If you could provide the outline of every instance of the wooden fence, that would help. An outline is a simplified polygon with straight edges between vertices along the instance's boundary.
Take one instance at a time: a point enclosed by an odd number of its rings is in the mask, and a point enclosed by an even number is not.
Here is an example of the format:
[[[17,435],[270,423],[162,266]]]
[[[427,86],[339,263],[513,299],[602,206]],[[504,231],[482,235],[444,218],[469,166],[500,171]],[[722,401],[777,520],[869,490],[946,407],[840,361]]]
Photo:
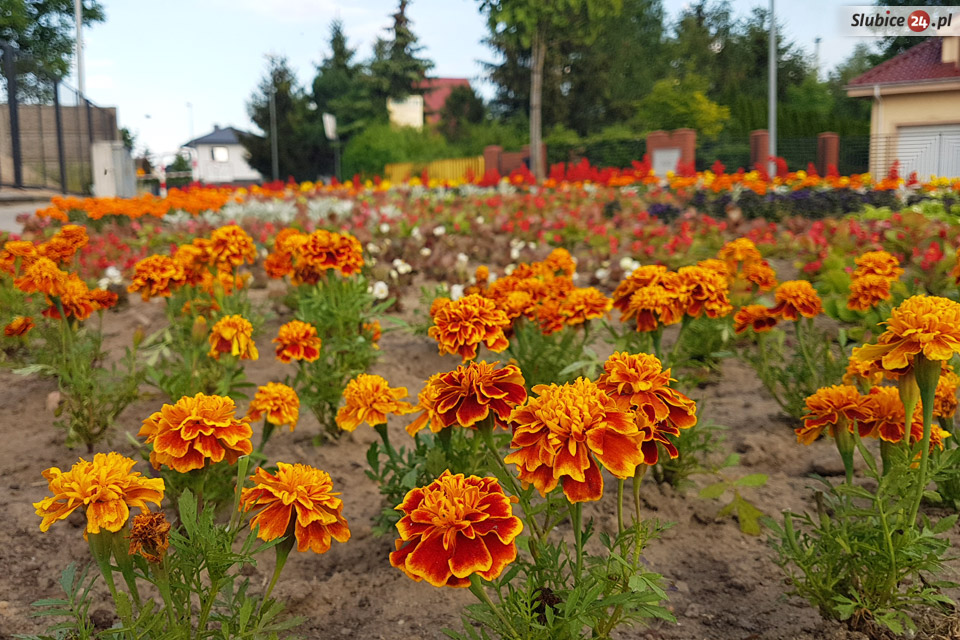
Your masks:
[[[438,160],[427,163],[399,163],[387,164],[384,169],[384,178],[394,183],[403,182],[414,176],[419,176],[425,168],[429,178],[444,182],[457,182],[465,180],[470,172],[476,178],[482,177],[485,172],[485,164],[483,156]]]

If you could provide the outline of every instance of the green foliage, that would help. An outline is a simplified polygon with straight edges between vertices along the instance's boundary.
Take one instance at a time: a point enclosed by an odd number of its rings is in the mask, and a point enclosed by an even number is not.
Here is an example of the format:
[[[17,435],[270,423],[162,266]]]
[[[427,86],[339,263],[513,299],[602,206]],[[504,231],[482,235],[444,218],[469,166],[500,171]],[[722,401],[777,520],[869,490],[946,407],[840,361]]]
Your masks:
[[[352,138],[343,149],[343,174],[349,176],[356,174],[366,175],[381,174],[386,164],[415,160],[426,161],[451,157],[455,154],[442,136],[428,130],[419,131],[410,127],[398,127],[383,123],[371,126]]]
[[[765,515],[754,504],[742,496],[740,492],[741,488],[752,488],[766,485],[768,477],[766,474],[751,474],[734,479],[723,479],[705,487],[699,492],[699,497],[707,499],[718,500],[732,490],[732,499],[720,509],[716,515],[717,519],[732,516],[736,517],[742,532],[749,535],[758,536],[762,533],[761,518]]]
[[[486,117],[486,108],[481,98],[468,86],[457,86],[452,89],[440,113],[440,130],[448,140],[455,142],[463,140],[468,124],[481,124]]]
[[[433,63],[427,59],[418,57],[423,48],[417,41],[417,37],[412,31],[406,12],[409,0],[399,0],[398,9],[392,16],[393,24],[390,30],[390,40],[378,38],[374,46],[374,56],[370,64],[370,81],[373,88],[373,96],[378,108],[385,108],[387,98],[402,99],[413,93],[417,93],[416,85],[425,79],[427,73],[433,67]]]
[[[722,433],[727,427],[717,425],[702,417],[703,409],[702,404],[697,410],[701,414],[696,425],[680,431],[680,435],[672,439],[678,454],[676,458],[670,457],[662,446],[658,461],[650,470],[656,482],[665,482],[678,489],[684,489],[689,483],[689,478],[695,474],[708,473],[716,473],[721,469],[736,464],[735,458],[729,458],[717,468],[713,468],[709,462],[710,456],[720,450],[724,439]]]
[[[598,369],[599,362],[596,354],[589,345],[589,320],[582,329],[568,326],[549,335],[543,333],[539,326],[525,319],[518,319],[514,324],[514,333],[506,353],[510,360],[514,361],[523,373],[528,390],[539,384],[563,384],[572,381],[581,376],[592,378]]]
[[[689,75],[681,79],[666,78],[655,83],[650,93],[640,100],[634,120],[635,126],[643,132],[663,129],[692,128],[708,138],[716,138],[730,117],[730,109],[711,100],[705,94],[706,83],[698,76]]]
[[[378,114],[373,104],[369,79],[366,75],[364,66],[354,61],[356,50],[349,47],[343,29],[343,22],[335,19],[331,24],[330,53],[317,68],[317,72],[312,84],[312,97],[318,112],[332,113],[337,119],[338,138],[344,142],[371,124]],[[323,172],[332,172],[332,157],[321,165]]]

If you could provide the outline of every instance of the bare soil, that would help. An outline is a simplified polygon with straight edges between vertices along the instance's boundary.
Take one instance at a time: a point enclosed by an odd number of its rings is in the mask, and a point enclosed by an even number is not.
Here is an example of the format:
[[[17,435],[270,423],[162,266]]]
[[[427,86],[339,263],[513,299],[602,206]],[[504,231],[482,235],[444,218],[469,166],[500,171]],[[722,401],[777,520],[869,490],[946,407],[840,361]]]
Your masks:
[[[271,460],[307,463],[328,471],[342,494],[353,538],[322,556],[309,553],[292,555],[274,595],[288,602],[289,611],[308,618],[298,634],[307,638],[369,638],[391,640],[444,637],[443,627],[459,628],[459,608],[474,601],[469,591],[436,588],[409,580],[387,562],[394,538],[372,536],[370,522],[383,505],[376,486],[364,476],[366,448],[377,436],[366,426],[337,442],[315,448],[311,441],[320,428],[307,412],[294,432],[278,431],[265,451]],[[644,554],[649,567],[665,577],[678,623],[624,630],[622,638],[741,640],[795,640],[867,638],[837,623],[826,622],[802,600],[784,595],[787,588],[764,537],[744,536],[734,519],[715,520],[719,503],[698,498],[695,486],[683,492],[648,481],[642,490],[647,517],[674,523]],[[69,562],[88,563],[89,551],[82,539],[83,516],[76,514],[42,534],[32,504],[48,491],[40,472],[53,465],[68,469],[82,452],[65,448],[48,403],[48,395],[56,390],[55,380],[20,376],[4,370],[0,372],[0,556],[0,638],[43,631],[46,620],[31,618],[31,601],[59,596],[58,575]],[[701,405],[703,418],[727,427],[723,455],[732,451],[741,453],[741,467],[728,470],[729,474],[766,473],[770,481],[746,496],[768,515],[811,507],[811,472],[839,475],[842,471],[830,441],[798,446],[791,426],[748,367],[730,358],[715,381],[690,393]],[[406,386],[414,397],[429,374],[456,366],[455,359],[439,357],[433,341],[393,331],[382,338],[382,358],[373,370],[397,386]],[[163,326],[162,302],[142,303],[136,298],[127,308],[106,316],[107,344],[120,351],[139,325],[151,332]],[[165,399],[147,394],[122,414],[114,440],[97,448],[133,454],[122,433],[136,433],[143,418],[159,408]],[[257,384],[283,379],[288,367],[270,357],[269,340],[286,317],[274,317],[259,339],[262,359],[247,366],[247,378]],[[614,496],[609,494],[586,511],[606,531],[616,528]],[[266,557],[249,572],[254,588],[264,588],[272,572],[272,557]],[[101,602],[94,605],[96,619],[110,626],[108,595],[100,591]],[[401,420],[390,425],[395,443],[404,441]],[[711,475],[693,478],[699,487],[716,480]],[[138,469],[147,473],[148,465],[140,462]]]

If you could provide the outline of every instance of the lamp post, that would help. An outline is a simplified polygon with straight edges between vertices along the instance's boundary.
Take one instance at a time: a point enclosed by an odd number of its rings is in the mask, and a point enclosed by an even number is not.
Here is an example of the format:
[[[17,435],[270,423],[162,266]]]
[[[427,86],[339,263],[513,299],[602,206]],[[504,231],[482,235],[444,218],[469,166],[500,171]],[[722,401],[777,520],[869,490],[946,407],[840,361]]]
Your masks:
[[[279,169],[278,148],[277,131],[276,108],[276,86],[275,81],[271,84],[269,110],[270,108],[270,128],[271,146],[272,168],[272,175],[273,181],[279,181]]]
[[[82,0],[74,0],[74,9],[76,25],[76,34],[75,43],[77,62],[77,73],[78,91],[85,99],[85,85],[83,59],[82,22]]]
[[[774,161],[777,151],[777,55],[776,30],[774,0],[769,1],[769,17],[770,21],[769,34],[768,73],[769,78],[768,97],[768,117],[769,159],[768,170],[771,176],[775,175],[776,165]]]

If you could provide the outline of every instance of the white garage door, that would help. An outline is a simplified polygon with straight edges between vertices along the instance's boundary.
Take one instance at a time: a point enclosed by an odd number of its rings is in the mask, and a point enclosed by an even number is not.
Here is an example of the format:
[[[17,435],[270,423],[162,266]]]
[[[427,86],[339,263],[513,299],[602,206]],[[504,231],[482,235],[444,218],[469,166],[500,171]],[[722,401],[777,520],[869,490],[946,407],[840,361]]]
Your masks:
[[[925,180],[931,176],[946,177],[960,177],[960,125],[932,125],[924,126],[899,127],[898,132],[897,158],[900,162],[900,174],[906,178],[915,170],[919,178]]]

